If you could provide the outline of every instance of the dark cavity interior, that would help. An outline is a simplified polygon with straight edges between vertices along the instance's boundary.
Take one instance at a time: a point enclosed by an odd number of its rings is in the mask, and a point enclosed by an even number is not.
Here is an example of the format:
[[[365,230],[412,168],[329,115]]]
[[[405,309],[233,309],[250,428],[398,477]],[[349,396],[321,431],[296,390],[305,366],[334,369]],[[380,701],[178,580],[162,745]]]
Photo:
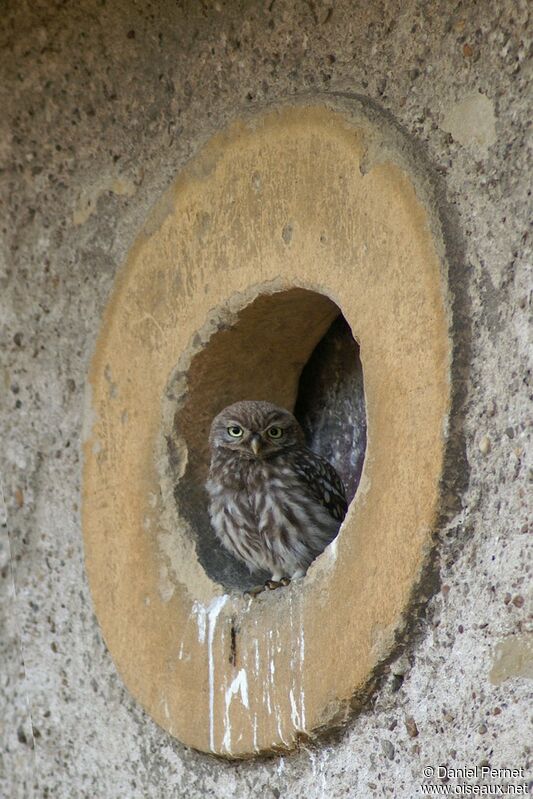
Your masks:
[[[327,458],[335,467],[344,481],[349,501],[354,497],[361,474],[366,444],[366,425],[363,377],[358,345],[338,306],[325,296],[311,291],[297,288],[275,294],[261,295],[242,310],[232,325],[221,323],[204,348],[194,357],[186,374],[176,374],[168,387],[168,397],[178,396],[177,387],[185,376],[187,384],[186,398],[175,415],[173,432],[167,437],[170,466],[179,474],[179,451],[175,444],[178,436],[185,440],[188,452],[185,473],[175,484],[174,496],[195,537],[198,559],[208,575],[227,589],[244,590],[261,583],[270,576],[259,572],[252,574],[220,546],[210,524],[205,486],[210,459],[208,437],[212,418],[225,406],[242,399],[264,399],[293,410],[305,431],[309,447]]]

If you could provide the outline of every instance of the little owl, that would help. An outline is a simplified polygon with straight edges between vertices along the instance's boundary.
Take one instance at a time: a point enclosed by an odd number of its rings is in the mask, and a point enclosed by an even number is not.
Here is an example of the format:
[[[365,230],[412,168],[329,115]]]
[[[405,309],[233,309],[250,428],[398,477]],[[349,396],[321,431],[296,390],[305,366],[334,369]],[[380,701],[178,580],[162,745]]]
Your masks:
[[[303,430],[289,411],[265,401],[241,401],[226,407],[213,420],[210,433],[211,463],[206,487],[210,498],[209,513],[216,535],[229,552],[247,565],[250,571],[263,570],[271,573],[273,581],[304,576],[311,563],[336,536],[347,510],[346,494],[341,479],[329,462],[306,447]]]

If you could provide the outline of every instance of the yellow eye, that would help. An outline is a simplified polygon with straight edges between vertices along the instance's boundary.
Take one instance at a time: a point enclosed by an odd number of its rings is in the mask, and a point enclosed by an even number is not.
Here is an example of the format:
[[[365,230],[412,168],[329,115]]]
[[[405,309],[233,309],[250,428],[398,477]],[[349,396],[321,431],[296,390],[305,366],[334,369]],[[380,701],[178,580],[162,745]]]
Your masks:
[[[243,429],[238,425],[230,425],[227,429],[228,435],[234,438],[240,438],[243,434]]]
[[[277,426],[273,426],[268,429],[268,436],[273,439],[276,440],[280,439],[282,437],[284,432],[282,428]]]

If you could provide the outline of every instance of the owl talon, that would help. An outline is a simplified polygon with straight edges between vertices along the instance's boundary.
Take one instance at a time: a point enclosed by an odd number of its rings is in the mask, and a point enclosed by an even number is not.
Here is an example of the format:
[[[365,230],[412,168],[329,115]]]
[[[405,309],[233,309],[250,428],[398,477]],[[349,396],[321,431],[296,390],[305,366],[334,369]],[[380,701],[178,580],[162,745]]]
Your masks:
[[[265,586],[263,585],[259,585],[248,589],[244,592],[244,597],[249,597],[254,598],[264,591],[265,590]]]
[[[291,580],[289,577],[284,577],[279,581],[281,586],[286,586],[290,584]]]
[[[274,590],[278,588],[282,585],[281,581],[279,581],[272,579],[270,579],[265,582],[265,587],[270,590]]]

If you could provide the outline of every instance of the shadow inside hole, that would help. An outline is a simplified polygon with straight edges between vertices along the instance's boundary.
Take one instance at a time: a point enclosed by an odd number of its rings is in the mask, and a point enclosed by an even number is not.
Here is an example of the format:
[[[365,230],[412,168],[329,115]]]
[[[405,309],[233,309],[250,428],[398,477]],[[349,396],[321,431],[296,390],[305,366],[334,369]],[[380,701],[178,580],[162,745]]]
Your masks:
[[[358,346],[338,306],[324,295],[298,288],[259,297],[241,311],[233,325],[221,324],[204,347],[192,360],[186,375],[177,373],[169,385],[168,397],[179,396],[175,388],[186,377],[187,389],[185,399],[175,414],[173,431],[167,438],[167,450],[172,473],[179,474],[182,457],[178,439],[184,440],[187,448],[187,462],[184,476],[174,484],[174,497],[181,515],[187,521],[195,539],[198,560],[209,576],[227,589],[244,590],[265,581],[271,575],[259,572],[252,574],[221,546],[210,524],[205,486],[210,457],[208,439],[211,421],[222,408],[238,400],[265,399],[293,410],[306,434],[310,448],[327,458],[342,476],[349,502],[354,494],[361,474],[366,442],[366,425],[362,371]]]
[[[294,414],[304,429],[308,446],[328,460],[335,468],[343,481],[349,503],[353,499],[361,476],[366,446],[366,418],[362,367],[359,355],[359,347],[344,316],[340,314],[316,346],[301,374]]]

